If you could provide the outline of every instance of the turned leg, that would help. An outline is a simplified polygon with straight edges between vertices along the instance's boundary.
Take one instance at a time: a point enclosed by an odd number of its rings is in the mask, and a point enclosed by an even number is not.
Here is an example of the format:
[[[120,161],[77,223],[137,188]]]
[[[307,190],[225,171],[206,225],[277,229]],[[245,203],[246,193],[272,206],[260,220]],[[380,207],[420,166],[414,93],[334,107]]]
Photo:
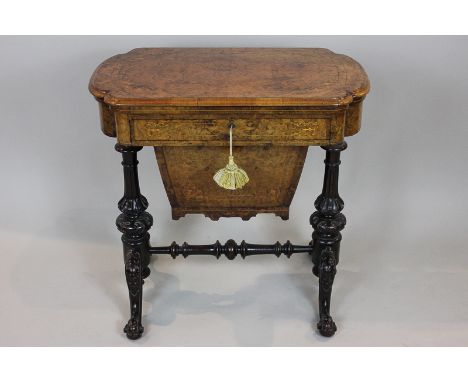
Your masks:
[[[130,307],[130,318],[124,329],[124,331],[129,339],[137,339],[141,337],[144,329],[142,325],[142,303],[143,279],[150,275],[150,271],[148,266],[150,257],[149,250],[149,235],[148,231],[151,227],[153,222],[152,216],[146,211],[148,204],[146,199],[140,192],[139,186],[137,164],[137,152],[143,147],[129,146],[124,146],[117,144],[114,148],[122,154],[123,161],[122,161],[124,176],[124,195],[118,204],[119,209],[122,213],[118,217],[116,223],[117,227],[122,234],[123,249],[125,268],[125,274],[129,291]]]
[[[325,171],[322,193],[315,201],[316,212],[311,215],[310,222],[314,230],[312,237],[313,246],[312,259],[314,264],[313,273],[319,277],[319,320],[317,327],[319,331],[323,336],[330,337],[336,332],[337,328],[330,314],[330,304],[333,281],[336,273],[336,266],[339,261],[339,255],[341,236],[340,232],[344,227],[346,223],[345,217],[341,212],[344,206],[343,201],[339,195],[338,190],[338,183],[340,159],[340,153],[348,147],[344,141],[343,143],[331,146],[323,146],[322,149],[326,150]]]

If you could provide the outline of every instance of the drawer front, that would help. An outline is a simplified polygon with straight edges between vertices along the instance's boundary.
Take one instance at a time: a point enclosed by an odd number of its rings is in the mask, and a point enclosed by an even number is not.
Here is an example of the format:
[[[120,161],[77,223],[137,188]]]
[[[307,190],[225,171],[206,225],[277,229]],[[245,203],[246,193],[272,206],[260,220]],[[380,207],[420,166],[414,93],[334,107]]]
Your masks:
[[[197,144],[208,145],[227,145],[229,133],[228,125],[231,119],[131,119],[130,124],[130,135],[132,143],[139,144],[170,145],[193,145]],[[297,118],[257,119],[233,118],[232,120],[236,126],[233,132],[235,145],[247,145],[263,143],[272,143],[284,145],[291,144],[305,145],[327,143],[330,138],[330,130],[331,120],[327,118],[301,119]]]

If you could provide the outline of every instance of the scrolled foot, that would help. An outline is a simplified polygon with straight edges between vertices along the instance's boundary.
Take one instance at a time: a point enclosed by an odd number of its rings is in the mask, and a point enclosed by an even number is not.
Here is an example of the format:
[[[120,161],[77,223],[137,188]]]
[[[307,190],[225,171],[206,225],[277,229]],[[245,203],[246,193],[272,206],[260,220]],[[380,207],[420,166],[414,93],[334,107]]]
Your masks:
[[[124,328],[124,331],[129,339],[134,340],[139,339],[142,335],[144,329],[140,322],[139,323],[136,319],[132,318],[128,322]]]
[[[337,327],[333,320],[331,316],[324,316],[326,317],[322,317],[317,325],[317,328],[320,334],[325,337],[330,337],[334,335],[337,329]]]

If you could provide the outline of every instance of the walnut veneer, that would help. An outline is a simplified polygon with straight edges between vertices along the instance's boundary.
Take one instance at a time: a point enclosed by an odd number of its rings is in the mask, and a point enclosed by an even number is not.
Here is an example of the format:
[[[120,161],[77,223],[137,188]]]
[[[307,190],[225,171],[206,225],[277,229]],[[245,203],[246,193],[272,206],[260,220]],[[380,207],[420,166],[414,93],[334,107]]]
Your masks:
[[[175,220],[188,213],[203,213],[213,219],[225,216],[238,216],[247,219],[259,212],[271,212],[287,220],[289,213],[289,207],[301,173],[308,146],[336,144],[342,142],[345,136],[356,134],[360,128],[362,101],[369,88],[367,76],[359,64],[347,56],[338,55],[326,49],[218,49],[193,48],[187,49],[147,48],[112,57],[101,64],[92,76],[89,88],[100,104],[102,130],[107,136],[117,137],[118,143],[123,145],[154,146],[160,170]],[[210,179],[216,170],[224,166],[228,141],[228,124],[231,119],[236,126],[234,134],[234,154],[238,163],[252,176],[250,184],[235,193],[216,187]],[[198,153],[195,147],[221,146],[217,149],[206,149]],[[283,168],[280,173],[270,169]],[[264,161],[259,160],[259,155],[263,155]]]

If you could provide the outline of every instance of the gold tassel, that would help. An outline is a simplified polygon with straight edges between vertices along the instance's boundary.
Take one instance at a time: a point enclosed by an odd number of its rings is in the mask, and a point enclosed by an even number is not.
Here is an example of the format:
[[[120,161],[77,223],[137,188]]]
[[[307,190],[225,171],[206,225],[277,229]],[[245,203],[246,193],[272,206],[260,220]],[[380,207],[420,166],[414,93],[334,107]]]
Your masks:
[[[226,189],[231,190],[241,189],[244,185],[248,183],[249,179],[247,173],[234,162],[234,158],[232,152],[232,129],[235,125],[231,122],[229,126],[230,130],[230,152],[228,164],[223,168],[217,171],[213,177],[214,181],[221,187]]]

